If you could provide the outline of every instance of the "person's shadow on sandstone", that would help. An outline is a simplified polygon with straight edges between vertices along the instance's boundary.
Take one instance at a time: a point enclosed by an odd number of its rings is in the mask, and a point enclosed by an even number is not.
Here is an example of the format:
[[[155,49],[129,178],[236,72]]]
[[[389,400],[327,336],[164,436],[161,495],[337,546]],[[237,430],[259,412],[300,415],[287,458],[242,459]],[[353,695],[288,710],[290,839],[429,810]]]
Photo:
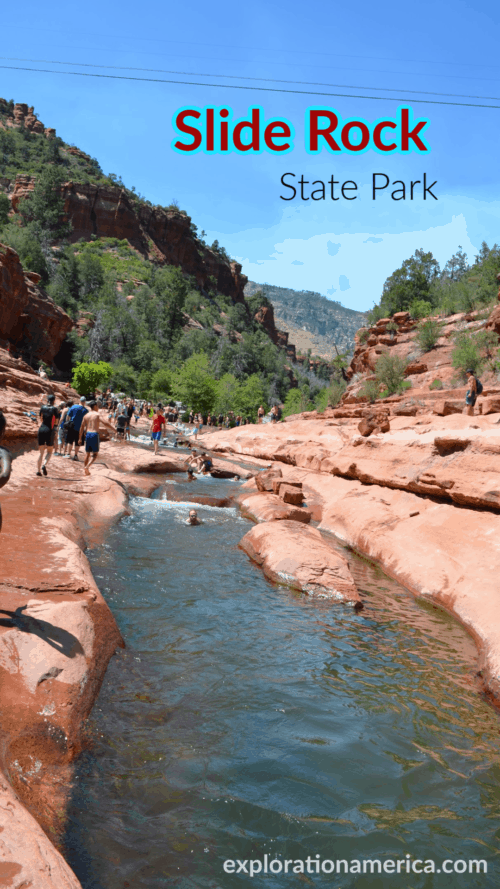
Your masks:
[[[56,626],[48,622],[23,613],[27,606],[21,606],[14,611],[9,611],[5,609],[0,609],[0,613],[8,615],[8,618],[0,618],[0,627],[15,628],[23,632],[38,636],[42,640],[68,658],[73,658],[79,654],[84,654],[84,650],[76,636],[64,629]]]

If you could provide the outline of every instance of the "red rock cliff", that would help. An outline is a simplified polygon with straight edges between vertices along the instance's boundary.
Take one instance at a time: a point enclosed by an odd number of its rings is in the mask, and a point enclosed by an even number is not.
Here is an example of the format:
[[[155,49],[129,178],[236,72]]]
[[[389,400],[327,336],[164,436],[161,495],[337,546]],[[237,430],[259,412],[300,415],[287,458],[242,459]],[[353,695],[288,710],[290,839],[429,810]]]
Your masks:
[[[208,289],[211,285],[210,279],[214,277],[218,291],[232,297],[235,302],[244,302],[243,290],[248,278],[241,274],[241,265],[227,260],[202,244],[190,230],[191,218],[178,211],[145,205],[132,201],[124,188],[68,182],[62,185],[62,196],[64,200],[64,219],[71,222],[72,228],[70,239],[75,242],[82,238],[89,240],[92,236],[125,239],[145,256],[151,259],[182,267],[182,271],[194,277],[199,287]],[[27,176],[17,176],[11,197],[13,209],[18,210],[20,201],[34,189],[34,178]]]
[[[40,359],[50,364],[59,350],[64,339],[73,326],[73,322],[65,312],[52,301],[42,288],[38,286],[39,277],[36,273],[24,272],[17,253],[11,248],[0,244],[0,340],[14,344],[19,350],[28,352],[33,358]]]

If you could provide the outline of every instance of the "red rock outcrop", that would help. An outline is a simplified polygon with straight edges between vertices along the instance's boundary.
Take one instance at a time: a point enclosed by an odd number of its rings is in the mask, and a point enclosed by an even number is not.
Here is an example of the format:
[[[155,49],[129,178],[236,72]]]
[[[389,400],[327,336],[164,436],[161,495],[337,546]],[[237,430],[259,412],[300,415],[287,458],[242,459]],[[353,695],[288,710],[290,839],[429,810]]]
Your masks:
[[[390,429],[390,424],[388,418],[388,414],[384,412],[368,411],[358,425],[358,431],[362,436],[367,437],[372,434],[376,434],[388,432]]]
[[[31,132],[42,135],[51,136],[56,134],[54,129],[47,130],[44,125],[35,114],[33,105],[31,107],[24,103],[17,103],[13,106],[12,117],[7,117],[6,124],[17,128],[23,127]],[[4,100],[0,98],[0,111],[6,112],[8,108],[8,103]]]
[[[274,316],[274,309],[272,305],[270,306],[262,306],[253,317],[265,329],[273,343],[279,347],[286,350],[287,354],[291,354],[291,350],[293,350],[293,357],[295,361],[295,346],[288,343],[289,334],[276,328]]]
[[[9,784],[0,773],[0,807],[2,812],[1,839],[1,856],[0,874],[4,887],[29,887],[33,889],[81,889],[81,885],[58,851],[54,847],[40,826],[21,803]]]
[[[307,524],[311,521],[312,516],[310,511],[301,507],[290,505],[286,503],[279,497],[272,493],[258,493],[242,494],[237,499],[243,514],[257,522],[263,522],[291,520]]]
[[[67,334],[73,328],[73,321],[45,292],[38,284],[39,276],[34,273],[25,273],[16,252],[11,248],[0,244],[0,340],[11,343],[20,351],[28,353],[34,358],[51,364]]]
[[[8,445],[15,441],[32,440],[36,438],[38,427],[38,416],[41,404],[46,400],[46,395],[53,392],[56,396],[56,404],[70,400],[78,400],[80,395],[68,385],[41,378],[32,368],[20,359],[16,359],[6,350],[0,348],[0,409],[4,412],[7,423],[5,434],[5,440]]]
[[[241,264],[227,260],[201,243],[191,231],[191,218],[175,209],[152,207],[132,200],[124,189],[116,186],[102,186],[69,181],[61,186],[61,193],[64,203],[64,222],[71,222],[72,228],[70,239],[73,243],[82,238],[89,240],[92,236],[125,239],[145,257],[181,267],[183,272],[194,277],[199,287],[212,289],[211,278],[215,279],[218,290],[232,298],[234,302],[244,302],[243,289],[248,279],[241,272]],[[35,178],[27,176],[17,176],[11,198],[13,208],[17,210],[22,199],[29,195],[34,186]]]
[[[261,566],[265,574],[273,581],[300,591],[317,598],[334,599],[354,606],[358,609],[362,607],[362,602],[350,572],[347,561],[327,543],[318,531],[299,522],[287,521],[269,522],[257,525],[243,537],[239,545],[251,559]]]

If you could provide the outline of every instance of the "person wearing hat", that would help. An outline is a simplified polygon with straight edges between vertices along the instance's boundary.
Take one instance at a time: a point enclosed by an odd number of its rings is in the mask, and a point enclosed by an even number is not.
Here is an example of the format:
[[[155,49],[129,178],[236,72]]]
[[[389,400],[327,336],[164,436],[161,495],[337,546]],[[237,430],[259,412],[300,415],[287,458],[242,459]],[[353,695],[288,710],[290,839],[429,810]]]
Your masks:
[[[55,394],[49,394],[47,398],[47,403],[42,405],[40,409],[39,415],[41,419],[41,424],[38,431],[38,437],[39,455],[36,476],[47,476],[47,472],[46,467],[53,453],[54,427],[56,426],[60,416],[59,410],[54,406],[55,398]],[[45,462],[42,461],[45,454]]]
[[[477,381],[473,370],[471,369],[466,371],[469,387],[467,391],[465,400],[467,407],[466,413],[470,416],[474,416],[474,406],[477,399]]]

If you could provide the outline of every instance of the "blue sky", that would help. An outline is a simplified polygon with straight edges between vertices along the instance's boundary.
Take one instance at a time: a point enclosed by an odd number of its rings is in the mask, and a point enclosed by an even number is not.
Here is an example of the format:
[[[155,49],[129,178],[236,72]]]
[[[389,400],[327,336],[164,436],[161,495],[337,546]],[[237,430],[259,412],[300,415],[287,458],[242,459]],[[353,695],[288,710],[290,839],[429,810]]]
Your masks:
[[[463,2],[371,3],[361,0],[355,4],[276,2],[164,4],[153,0],[142,8],[136,3],[103,1],[96,8],[49,1],[43,5],[27,0],[18,13],[13,5],[3,14],[2,56],[65,62],[61,65],[0,59],[0,64],[223,84],[219,87],[130,81],[0,69],[0,96],[33,104],[45,126],[55,127],[60,136],[96,157],[106,173],[113,172],[155,203],[168,204],[175,198],[211,240],[216,238],[242,263],[244,273],[255,281],[321,292],[353,309],[368,309],[379,297],[385,278],[420,246],[432,251],[442,265],[460,244],[472,261],[482,242],[500,242],[500,175],[498,159],[500,109],[416,103],[427,92],[449,94],[427,96],[432,100],[500,106],[499,4],[490,0],[472,5]],[[172,150],[172,118],[178,108],[191,105],[232,107],[235,117],[244,117],[251,106],[262,106],[266,119],[287,118],[296,128],[295,148],[288,154],[181,155]],[[336,109],[345,118],[375,119],[395,116],[400,105],[411,106],[415,116],[430,120],[426,136],[432,150],[428,155],[328,154],[310,155],[303,149],[305,109],[319,105]],[[282,201],[280,177],[288,171],[311,180],[353,180],[359,184],[356,201]],[[371,177],[373,173],[386,173],[391,180],[437,180],[434,199],[393,202],[387,193],[371,201]],[[229,88],[229,84],[381,96],[382,100],[274,93]],[[272,83],[273,80],[343,85],[335,87]],[[123,67],[154,69],[182,74],[119,70]],[[84,67],[83,63],[118,67],[114,70]],[[258,82],[236,78],[261,78]]]

